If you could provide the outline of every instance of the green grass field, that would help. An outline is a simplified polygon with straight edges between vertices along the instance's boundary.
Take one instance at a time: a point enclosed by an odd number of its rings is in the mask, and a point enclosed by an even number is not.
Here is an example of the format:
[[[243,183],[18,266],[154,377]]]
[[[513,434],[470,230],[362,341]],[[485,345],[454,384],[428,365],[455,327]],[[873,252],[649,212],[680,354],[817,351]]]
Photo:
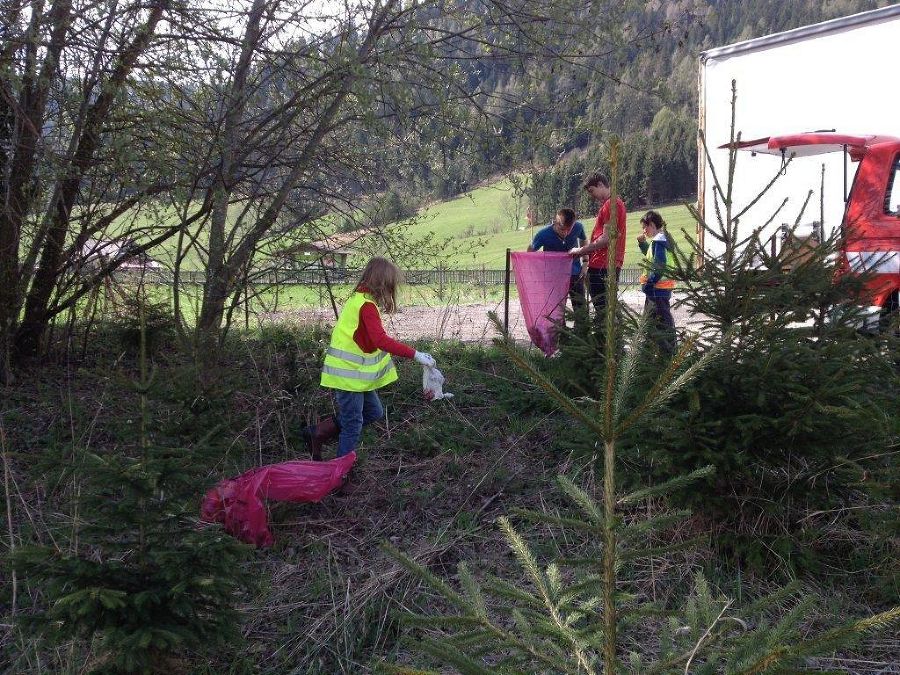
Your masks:
[[[387,228],[403,228],[410,239],[451,240],[456,250],[449,250],[445,264],[465,268],[503,269],[506,249],[523,250],[529,245],[537,228],[528,228],[525,218],[526,199],[520,197],[517,203],[512,183],[508,177],[484,185],[456,198],[427,206],[413,219],[392,225]],[[174,209],[162,205],[150,205],[121,219],[121,227],[137,225],[145,229],[175,222]],[[657,208],[668,223],[670,235],[677,243],[683,240],[682,229],[693,235],[696,226],[684,205],[678,204]],[[642,208],[629,213],[627,227],[626,265],[637,265],[640,255],[635,239],[639,231],[639,218],[647,209]],[[173,237],[151,251],[152,257],[169,267],[174,261],[177,239]],[[184,258],[183,270],[202,270],[202,257],[192,247]],[[577,214],[589,236],[593,227],[595,212]],[[350,256],[348,265],[355,268],[366,263],[362,256]],[[205,232],[200,232],[196,242],[205,249],[207,237]],[[235,220],[241,208],[234,206],[229,214],[230,219]]]
[[[454,199],[427,207],[410,223],[404,223],[408,233],[416,237],[424,237],[432,233],[437,237],[451,237],[455,243],[472,249],[472,253],[454,255],[450,261],[462,267],[485,267],[489,269],[503,269],[506,249],[525,250],[530,243],[537,228],[529,228],[524,219],[524,207],[521,211],[521,222],[512,222],[513,188],[508,178],[480,187]],[[683,242],[683,229],[693,236],[696,224],[684,205],[678,204],[657,208],[667,223],[670,234],[676,243]],[[625,265],[636,265],[641,255],[635,240],[640,230],[639,219],[648,209],[642,208],[628,214],[627,230],[628,236]],[[595,212],[578,215],[589,237],[595,221]]]
[[[464,284],[448,284],[442,289],[432,286],[403,284],[398,291],[398,302],[401,307],[416,306],[434,307],[447,305],[486,304],[497,304],[503,300],[503,286],[476,287]],[[326,286],[305,286],[292,284],[275,287],[252,289],[250,300],[250,313],[254,316],[278,312],[287,312],[312,308],[330,308],[331,301]],[[193,324],[198,314],[201,294],[201,286],[189,285],[184,287],[180,296],[180,312],[188,324]],[[173,306],[172,288],[166,286],[152,285],[147,290],[152,301]],[[331,286],[338,309],[344,304],[354,289],[353,284],[339,284]],[[135,292],[135,286],[119,286],[124,295]],[[245,312],[241,307],[237,312],[235,321],[239,324]],[[510,290],[511,299],[518,297],[514,283]]]

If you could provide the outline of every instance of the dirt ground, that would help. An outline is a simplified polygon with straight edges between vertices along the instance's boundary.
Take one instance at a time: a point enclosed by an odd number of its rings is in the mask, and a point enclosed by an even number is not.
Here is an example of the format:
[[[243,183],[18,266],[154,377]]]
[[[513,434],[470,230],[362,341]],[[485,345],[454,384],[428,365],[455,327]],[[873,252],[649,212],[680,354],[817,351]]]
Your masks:
[[[488,316],[493,311],[503,320],[503,301],[493,304],[401,307],[394,316],[385,316],[385,327],[389,334],[401,340],[427,339],[431,340],[450,339],[465,342],[489,342],[497,333]],[[264,316],[263,320],[292,320],[303,324],[334,323],[334,314],[330,308],[318,308],[275,313]],[[517,341],[528,342],[528,337],[518,298],[511,298],[509,312],[510,332]],[[637,312],[643,307],[644,295],[640,291],[624,291],[620,298]],[[673,313],[677,327],[683,327],[691,322],[685,309],[675,309]]]

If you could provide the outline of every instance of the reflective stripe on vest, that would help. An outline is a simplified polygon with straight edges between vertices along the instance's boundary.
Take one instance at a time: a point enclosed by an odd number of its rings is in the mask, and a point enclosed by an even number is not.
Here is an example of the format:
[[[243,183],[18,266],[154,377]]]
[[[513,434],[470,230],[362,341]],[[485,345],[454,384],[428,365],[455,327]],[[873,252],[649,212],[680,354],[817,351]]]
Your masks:
[[[350,378],[355,380],[368,381],[374,381],[379,379],[389,372],[394,366],[392,359],[389,363],[376,372],[365,372],[335,367],[328,365],[323,365],[322,372],[334,376]]]
[[[376,351],[373,356],[362,356],[343,350],[332,347],[327,348],[327,354],[334,356],[340,359],[346,360],[359,365],[370,366],[379,364],[383,360],[385,353],[381,350]]]
[[[671,290],[675,288],[675,281],[665,277],[667,271],[673,268],[673,264],[671,252],[668,247],[667,242],[659,242],[664,244],[665,258],[665,269],[660,270],[661,278],[654,284],[654,288],[660,290]],[[653,246],[651,241],[646,253],[643,265],[646,269],[653,269],[655,266],[655,260],[653,256]],[[640,284],[646,284],[648,279],[648,275],[645,271],[641,276],[639,280]]]
[[[381,350],[370,353],[363,352],[353,337],[360,324],[360,312],[364,304],[368,302],[375,304],[371,296],[355,291],[344,306],[333,330],[329,347],[326,351],[320,382],[321,386],[346,391],[363,392],[377,389],[396,380],[397,374],[392,360],[389,354]]]

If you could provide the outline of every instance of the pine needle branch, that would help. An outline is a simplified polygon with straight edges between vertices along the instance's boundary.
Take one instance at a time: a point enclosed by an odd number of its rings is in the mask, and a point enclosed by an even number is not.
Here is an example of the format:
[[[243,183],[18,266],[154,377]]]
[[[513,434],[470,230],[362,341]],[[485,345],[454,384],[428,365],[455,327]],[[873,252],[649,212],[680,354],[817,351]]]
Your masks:
[[[494,675],[493,671],[485,667],[468,656],[452,645],[444,641],[440,641],[427,637],[423,637],[418,642],[419,646],[426,652],[435,657],[447,663],[451,663],[464,675]]]
[[[535,609],[543,609],[543,604],[539,598],[529,593],[507,581],[494,576],[488,576],[484,584],[485,589],[495,595],[512,601],[518,604],[520,608],[525,607],[531,607]]]
[[[460,562],[458,566],[458,570],[460,582],[468,597],[472,607],[479,618],[487,620],[487,611],[483,595],[479,586],[465,562]]]
[[[579,519],[554,515],[521,508],[512,508],[510,513],[535,523],[541,523],[551,525],[598,534],[602,531],[602,527]]]
[[[822,652],[830,647],[846,644],[866,633],[882,630],[900,622],[900,606],[887,611],[826,632],[818,637],[800,642],[792,646],[782,646],[772,650],[745,669],[740,671],[735,675],[753,675],[757,673],[762,673],[786,659],[793,659]]]
[[[696,344],[697,336],[686,341],[673,357],[670,363],[639,405],[635,408],[633,412],[616,430],[617,436],[623,433],[646,415],[660,409],[671,398],[700,373],[713,359],[718,357],[724,346],[731,339],[728,333],[723,339],[711,348],[696,361],[676,377],[675,374]]]
[[[484,624],[480,617],[472,616],[448,615],[426,615],[410,612],[405,612],[402,616],[402,621],[407,624],[414,627],[427,629],[448,628],[459,628],[465,626],[480,626]]]
[[[688,474],[677,476],[663,483],[634,491],[626,495],[619,499],[619,505],[624,505],[631,504],[659,495],[663,495],[682,488],[698,480],[709,476],[715,473],[715,465],[706,465]]]
[[[676,373],[691,352],[697,338],[690,338],[680,347],[667,366],[647,393],[643,400],[621,424],[616,428],[616,436],[620,436],[643,417],[651,411],[655,401],[672,381]]]
[[[382,542],[379,547],[396,560],[411,573],[431,586],[453,604],[464,611],[471,612],[472,608],[463,597],[446,584],[439,578],[417,562],[387,542]]]
[[[779,606],[791,597],[796,594],[800,587],[799,581],[794,580],[773,592],[760,598],[743,608],[743,612],[748,615],[754,615],[772,607]]]
[[[707,540],[705,536],[699,536],[680,542],[653,547],[647,547],[639,549],[629,549],[624,551],[619,554],[619,561],[624,562],[654,556],[660,556],[684,550],[689,550],[697,547]]]
[[[541,572],[528,546],[512,526],[507,517],[503,516],[498,519],[498,523],[503,531],[524,568],[531,578],[543,600],[553,623],[561,632],[561,636],[570,643],[579,666],[587,672],[591,672],[591,661],[585,652],[583,643],[566,625],[559,611],[558,605],[552,596],[545,577]]]
[[[515,346],[503,340],[495,340],[496,344],[508,355],[510,359],[568,413],[600,437],[604,437],[604,427],[538,371],[534,367],[518,350]]]
[[[605,517],[595,500],[590,497],[586,492],[577,486],[566,476],[561,475],[557,477],[557,483],[567,497],[582,509],[591,521],[602,525],[605,521]]]
[[[704,633],[695,645],[688,657],[684,670],[684,674],[688,675],[690,671],[690,666],[698,651],[710,635],[713,629],[718,623],[731,605],[733,601],[729,600],[721,610],[713,622],[709,625]]]
[[[689,509],[679,509],[646,519],[633,522],[620,529],[620,538],[644,537],[648,534],[666,529],[690,517],[693,512]]]
[[[649,316],[647,312],[641,312],[634,332],[631,337],[629,348],[624,355],[620,369],[620,373],[615,392],[613,416],[617,423],[622,415],[623,405],[632,386],[637,369],[637,365],[644,346],[647,342],[646,338],[649,322]]]

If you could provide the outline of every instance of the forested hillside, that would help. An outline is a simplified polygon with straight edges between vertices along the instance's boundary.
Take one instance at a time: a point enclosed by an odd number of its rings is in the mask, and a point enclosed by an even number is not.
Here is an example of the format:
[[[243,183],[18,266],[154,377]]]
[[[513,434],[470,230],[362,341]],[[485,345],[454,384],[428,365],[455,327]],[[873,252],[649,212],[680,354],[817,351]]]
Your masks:
[[[535,168],[532,200],[543,215],[562,202],[585,208],[584,197],[571,188],[578,185],[583,172],[605,167],[606,161],[599,142],[613,133],[623,137],[621,191],[631,206],[664,203],[693,194],[696,188],[697,57],[704,50],[888,5],[887,0],[701,0],[655,1],[631,10],[625,18],[629,25],[623,45],[577,45],[572,50],[577,55],[593,55],[582,66],[565,69],[556,64],[548,67],[544,77],[525,79],[505,66],[495,68],[483,61],[479,66],[483,88],[502,100],[520,87],[535,87],[529,94],[537,107],[554,111],[541,119],[518,118],[519,123],[541,124],[542,129],[531,128],[532,146],[521,135],[510,145],[512,120],[498,130],[493,139],[480,141],[486,149],[473,160],[467,153],[453,162],[444,162],[445,170],[434,186],[437,196],[448,196],[503,168],[497,162],[532,163]]]

